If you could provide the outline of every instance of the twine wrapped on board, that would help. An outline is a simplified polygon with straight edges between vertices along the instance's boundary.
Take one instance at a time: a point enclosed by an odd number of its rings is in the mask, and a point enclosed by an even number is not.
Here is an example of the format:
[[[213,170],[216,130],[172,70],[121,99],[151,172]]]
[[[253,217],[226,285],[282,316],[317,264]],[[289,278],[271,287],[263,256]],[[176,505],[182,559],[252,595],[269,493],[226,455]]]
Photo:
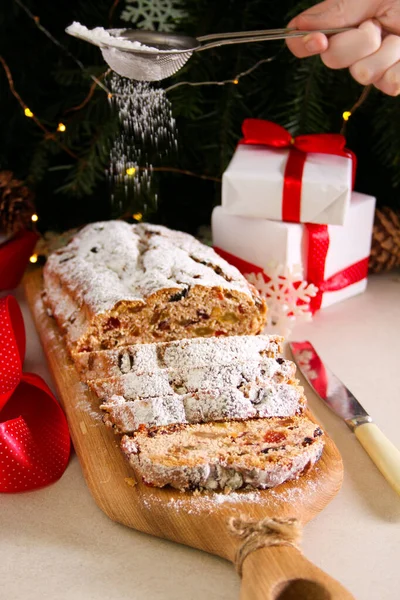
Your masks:
[[[266,518],[259,521],[252,520],[242,515],[239,517],[231,517],[228,522],[229,530],[238,537],[242,538],[243,542],[238,549],[235,558],[235,566],[238,573],[242,576],[242,569],[243,563],[247,556],[254,551],[268,546],[281,545],[292,546],[299,549],[299,544],[301,540],[302,530],[300,522],[294,518],[283,519],[271,518]]]

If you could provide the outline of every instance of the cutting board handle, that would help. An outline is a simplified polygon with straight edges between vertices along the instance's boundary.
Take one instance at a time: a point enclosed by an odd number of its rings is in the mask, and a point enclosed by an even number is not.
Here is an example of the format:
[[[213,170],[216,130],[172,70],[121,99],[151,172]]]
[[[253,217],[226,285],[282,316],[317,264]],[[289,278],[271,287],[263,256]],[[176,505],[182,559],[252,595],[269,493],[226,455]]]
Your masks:
[[[296,547],[282,546],[270,546],[255,551],[248,555],[243,564],[243,573],[240,600],[354,600],[353,596],[338,582],[307,560]]]

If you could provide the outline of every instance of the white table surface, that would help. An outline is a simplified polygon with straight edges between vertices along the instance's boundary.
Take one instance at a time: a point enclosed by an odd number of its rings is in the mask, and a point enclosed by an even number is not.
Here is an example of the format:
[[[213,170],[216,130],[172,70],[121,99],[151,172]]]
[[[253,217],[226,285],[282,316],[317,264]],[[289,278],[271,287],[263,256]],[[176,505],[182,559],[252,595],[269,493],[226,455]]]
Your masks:
[[[205,600],[231,600],[239,597],[240,581],[230,563],[205,553],[149,536],[112,522],[96,506],[86,486],[77,458],[73,454],[66,472],[57,483],[38,491],[0,496],[0,597],[9,600]],[[317,565],[344,584],[358,600],[397,600],[400,596],[400,499],[389,486],[346,426],[316,399],[310,399],[311,409],[338,446],[344,461],[345,475],[342,489],[332,502],[305,528],[302,548],[305,555]],[[400,448],[400,273],[372,277],[366,293],[320,312],[311,324],[298,325],[293,333],[292,338],[311,340],[325,361],[348,386],[372,415],[385,434]],[[39,342],[21,291],[15,292],[24,313],[27,336],[27,353],[24,370],[38,373],[53,387]]]

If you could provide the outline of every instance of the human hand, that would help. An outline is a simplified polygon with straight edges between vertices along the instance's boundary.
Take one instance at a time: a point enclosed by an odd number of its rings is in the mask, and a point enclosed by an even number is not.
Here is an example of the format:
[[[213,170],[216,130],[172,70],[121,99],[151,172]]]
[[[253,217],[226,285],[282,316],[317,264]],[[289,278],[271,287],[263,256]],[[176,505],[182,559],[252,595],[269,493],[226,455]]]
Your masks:
[[[355,80],[364,85],[372,84],[387,95],[396,96],[400,94],[400,0],[325,0],[300,14],[289,23],[288,27],[305,30],[347,27],[355,26],[354,30],[333,35],[328,38],[322,33],[311,33],[301,38],[288,39],[286,43],[294,55],[300,58],[320,54],[325,65],[333,69],[348,68]]]

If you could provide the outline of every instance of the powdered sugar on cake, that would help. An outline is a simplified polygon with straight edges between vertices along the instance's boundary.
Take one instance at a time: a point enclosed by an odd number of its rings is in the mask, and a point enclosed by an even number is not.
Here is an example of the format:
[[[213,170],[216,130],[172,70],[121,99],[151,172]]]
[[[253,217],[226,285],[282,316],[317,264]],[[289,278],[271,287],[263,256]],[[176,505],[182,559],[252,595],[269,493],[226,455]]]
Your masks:
[[[51,255],[45,268],[50,273],[54,270],[73,294],[95,314],[103,313],[113,308],[120,301],[143,301],[152,294],[163,288],[173,288],[184,289],[193,285],[215,286],[238,291],[251,297],[250,289],[237,269],[227,264],[210,248],[206,247],[190,235],[155,225],[130,225],[122,221],[110,221],[88,225],[64,248]]]
[[[154,372],[160,368],[185,369],[206,367],[210,365],[228,365],[234,362],[251,362],[263,360],[267,358],[277,359],[282,350],[282,343],[283,339],[278,336],[248,336],[244,335],[215,338],[201,338],[187,339],[155,344],[138,344],[106,351],[87,353],[82,353],[74,357],[81,372],[85,375],[85,379],[104,378],[132,372],[138,375],[147,372]],[[289,362],[279,358],[278,362],[284,367]]]
[[[97,379],[89,382],[89,386],[101,397],[109,396],[115,393],[119,393],[130,399],[140,396],[153,396],[173,393],[184,394],[190,391],[196,391],[216,389],[220,390],[232,386],[241,390],[255,402],[259,396],[259,390],[263,387],[269,387],[271,383],[286,382],[293,379],[295,374],[295,365],[290,361],[285,361],[281,363],[274,359],[265,358],[259,361],[243,362],[238,362],[225,365],[212,364],[202,367],[182,364],[176,368],[158,369],[152,372],[139,373],[131,372],[125,375],[104,379]]]

